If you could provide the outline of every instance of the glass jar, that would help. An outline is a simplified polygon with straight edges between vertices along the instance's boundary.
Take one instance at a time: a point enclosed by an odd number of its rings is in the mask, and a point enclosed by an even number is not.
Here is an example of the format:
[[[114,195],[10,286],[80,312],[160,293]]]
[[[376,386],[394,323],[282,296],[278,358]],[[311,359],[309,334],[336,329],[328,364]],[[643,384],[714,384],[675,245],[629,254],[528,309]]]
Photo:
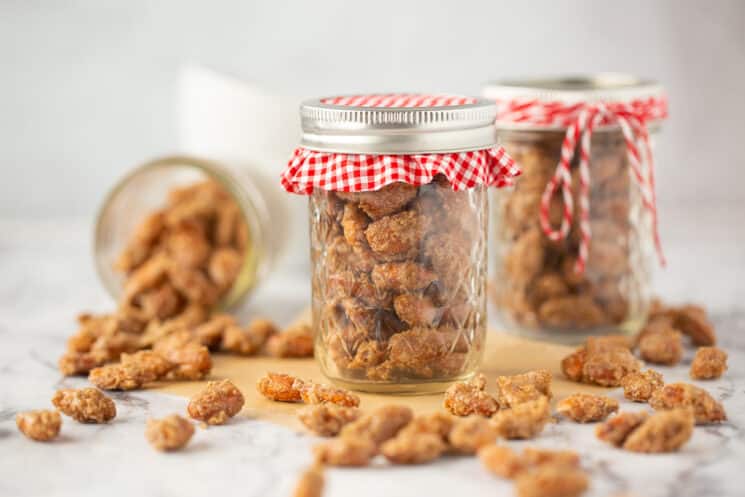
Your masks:
[[[268,273],[285,245],[285,220],[282,198],[271,194],[276,188],[268,188],[268,182],[259,174],[243,169],[231,168],[216,162],[189,156],[170,156],[151,161],[140,166],[120,180],[105,198],[96,220],[94,239],[94,256],[98,274],[105,288],[113,298],[122,303],[126,280],[141,263],[156,252],[170,250],[167,241],[141,235],[145,223],[152,222],[154,213],[160,213],[165,206],[187,195],[201,195],[201,199],[192,207],[185,207],[190,217],[193,213],[203,221],[199,229],[214,249],[225,247],[239,254],[238,264],[227,282],[214,268],[216,251],[206,260],[191,264],[196,274],[188,283],[192,285],[195,278],[207,288],[215,288],[217,292],[203,292],[217,297],[207,299],[204,303],[221,308],[232,308],[238,306]],[[176,220],[172,223],[192,223]],[[132,247],[135,240],[140,247]]]
[[[324,374],[334,382],[351,389],[380,392],[421,393],[445,390],[451,382],[468,378],[477,370],[482,356],[486,324],[485,304],[488,186],[516,174],[508,157],[495,147],[494,104],[468,97],[424,97],[416,95],[385,95],[330,98],[306,102],[301,106],[303,141],[282,177],[287,191],[309,194],[312,279],[312,310],[316,357]]]
[[[644,159],[646,126],[656,130],[660,121],[666,114],[666,101],[661,88],[657,84],[622,75],[602,75],[593,77],[501,82],[487,85],[483,94],[498,103],[497,126],[500,142],[522,168],[523,173],[515,187],[497,200],[494,210],[496,240],[494,254],[495,269],[493,300],[506,327],[532,337],[574,344],[591,335],[635,333],[644,324],[651,296],[651,270],[656,232],[656,218],[653,177],[648,159],[632,165],[634,158],[628,149],[627,137],[632,137],[639,153]],[[562,157],[566,165],[567,191],[562,188]],[[620,126],[618,116],[622,116],[627,132]],[[640,109],[636,115],[628,110]],[[587,158],[583,165],[583,148]]]

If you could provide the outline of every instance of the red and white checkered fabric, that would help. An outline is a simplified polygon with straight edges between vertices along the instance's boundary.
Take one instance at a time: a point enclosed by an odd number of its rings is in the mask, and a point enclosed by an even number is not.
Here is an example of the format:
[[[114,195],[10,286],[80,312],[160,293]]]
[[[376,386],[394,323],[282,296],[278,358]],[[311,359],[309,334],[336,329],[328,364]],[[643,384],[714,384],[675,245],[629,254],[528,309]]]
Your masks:
[[[519,123],[540,126],[561,126],[567,128],[555,174],[548,183],[542,197],[539,215],[542,229],[548,238],[555,241],[565,239],[569,234],[574,213],[570,164],[578,147],[580,152],[579,171],[579,214],[580,242],[576,270],[581,273],[585,269],[591,241],[589,191],[590,193],[591,172],[589,166],[592,131],[600,126],[619,125],[624,136],[631,176],[640,189],[643,204],[651,216],[652,234],[659,261],[663,267],[666,263],[659,236],[655,186],[654,164],[647,126],[648,122],[666,118],[668,114],[668,103],[664,94],[640,99],[615,102],[580,102],[570,103],[529,99],[497,100],[497,123]],[[564,209],[561,226],[557,229],[552,226],[550,220],[550,207],[553,195],[561,188]]]
[[[513,185],[513,179],[520,174],[520,169],[501,146],[482,150],[442,154],[392,155],[347,154],[315,151],[303,148],[296,149],[281,176],[280,182],[287,192],[299,194],[311,194],[316,187],[328,191],[360,192],[378,190],[394,182],[405,182],[414,186],[418,186],[430,183],[436,174],[444,174],[449,180],[454,190],[458,191],[479,185],[500,187]]]
[[[500,146],[487,149],[455,153],[437,154],[379,155],[323,152],[302,148],[296,149],[281,176],[281,183],[287,192],[299,194],[311,194],[315,188],[331,191],[357,192],[378,190],[394,182],[405,182],[414,186],[428,184],[438,174],[443,174],[449,179],[454,190],[468,189],[478,185],[502,187],[512,185],[512,180],[520,174],[519,168]],[[400,94],[372,94],[334,97],[321,99],[322,104],[356,107],[379,108],[428,108],[464,105],[476,103],[477,98],[454,95]]]
[[[393,108],[436,107],[442,107],[474,104],[477,100],[472,97],[453,95],[402,94],[372,94],[368,95],[339,96],[322,99],[321,103],[329,105],[348,106],[354,107]]]

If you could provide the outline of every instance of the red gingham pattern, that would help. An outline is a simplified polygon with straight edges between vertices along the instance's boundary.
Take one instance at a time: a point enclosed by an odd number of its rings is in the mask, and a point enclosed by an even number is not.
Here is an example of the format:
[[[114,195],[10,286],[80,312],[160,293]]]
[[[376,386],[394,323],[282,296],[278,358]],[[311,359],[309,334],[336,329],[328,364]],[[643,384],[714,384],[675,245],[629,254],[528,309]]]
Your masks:
[[[572,189],[570,166],[578,141],[580,150],[579,173],[580,180],[579,213],[580,243],[576,270],[581,273],[585,268],[591,240],[589,217],[589,200],[590,174],[589,163],[591,138],[594,128],[605,125],[619,125],[624,136],[630,167],[630,174],[640,189],[643,204],[651,216],[654,243],[661,265],[665,266],[666,262],[659,237],[653,159],[646,122],[667,118],[667,99],[663,96],[621,102],[564,104],[560,102],[545,102],[534,100],[497,101],[498,108],[497,123],[501,122],[534,124],[540,126],[553,125],[566,126],[567,130],[562,144],[560,160],[554,175],[547,185],[541,199],[540,222],[546,236],[555,241],[565,239],[569,233],[573,217]],[[557,229],[551,226],[549,218],[551,200],[557,188],[561,188],[564,209],[561,226]]]
[[[478,100],[472,97],[453,95],[402,94],[374,94],[370,95],[339,96],[321,99],[321,103],[329,105],[375,108],[404,108],[427,107],[443,107],[473,104]]]
[[[375,191],[394,182],[405,182],[414,186],[418,186],[430,183],[436,174],[442,173],[447,177],[455,191],[472,188],[477,185],[502,187],[513,185],[513,179],[520,174],[520,169],[501,146],[482,150],[442,154],[388,155],[347,154],[315,151],[303,148],[296,149],[279,181],[287,192],[299,194],[311,194],[316,187],[328,191],[360,192],[365,191]]]

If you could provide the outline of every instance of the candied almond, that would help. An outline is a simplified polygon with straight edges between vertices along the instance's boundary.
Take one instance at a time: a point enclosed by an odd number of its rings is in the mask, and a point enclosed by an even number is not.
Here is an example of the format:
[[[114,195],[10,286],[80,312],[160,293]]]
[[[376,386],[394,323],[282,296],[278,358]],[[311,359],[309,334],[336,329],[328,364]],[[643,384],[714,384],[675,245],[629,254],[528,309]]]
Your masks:
[[[103,365],[104,359],[95,354],[87,352],[67,352],[60,357],[58,363],[58,367],[61,373],[66,376],[87,375],[93,369]]]
[[[666,385],[654,392],[649,401],[650,406],[656,410],[666,410],[689,407],[693,409],[696,424],[704,424],[720,422],[726,420],[727,416],[722,404],[715,399],[705,390],[690,384],[682,383],[675,383]]]
[[[220,381],[212,381],[208,382],[206,387],[192,398],[189,403],[187,409],[189,416],[194,419],[206,422],[207,424],[214,425],[224,424],[229,419],[236,415],[242,408],[244,404],[244,399],[243,395],[240,391],[230,380],[225,379]]]
[[[267,351],[272,357],[285,358],[300,358],[313,356],[313,335],[311,327],[305,324],[301,324],[289,328],[280,333],[271,335],[266,342]]]
[[[377,449],[374,442],[370,438],[364,437],[341,436],[333,439],[314,447],[314,451],[316,462],[320,464],[325,464],[333,466],[366,466],[375,454]]]
[[[648,418],[649,414],[643,410],[638,412],[620,412],[603,423],[596,427],[596,435],[598,439],[609,443],[618,447],[622,446],[629,435]]]
[[[583,494],[587,489],[589,484],[587,475],[580,469],[567,468],[561,465],[542,465],[519,474],[514,481],[517,497],[576,497]]]
[[[413,412],[409,407],[396,405],[387,405],[376,409],[369,413],[362,416],[355,421],[344,426],[341,432],[341,437],[354,439],[367,438],[371,440],[374,446],[379,446],[380,444],[393,437],[413,419]]]
[[[444,407],[452,414],[458,416],[467,416],[473,414],[477,414],[487,417],[491,417],[499,408],[497,401],[490,395],[484,391],[485,385],[485,376],[480,373],[467,382],[457,382],[450,386],[446,391],[444,397]]]
[[[640,371],[629,373],[622,378],[621,383],[624,393],[624,397],[635,402],[647,402],[653,394],[656,391],[664,386],[664,380],[662,374],[651,369],[642,372]]]
[[[374,192],[357,192],[353,193],[341,192],[335,192],[338,197],[347,201],[359,203],[359,207],[371,218],[375,220],[396,213],[406,206],[417,194],[418,188],[407,183],[403,182],[394,182]]]
[[[116,415],[116,407],[113,401],[99,390],[91,387],[80,389],[63,389],[56,392],[52,399],[52,404],[63,413],[82,423],[104,423],[113,419]]]
[[[674,329],[670,328],[644,334],[639,340],[638,347],[641,358],[651,363],[666,365],[675,365],[681,361],[683,354],[683,347],[681,333]]]
[[[274,401],[287,402],[298,402],[302,400],[301,394],[298,388],[301,385],[296,378],[290,375],[270,372],[265,376],[260,379],[257,383],[257,390],[266,398]]]
[[[16,423],[18,428],[24,435],[33,440],[38,441],[50,441],[58,436],[62,422],[59,412],[48,410],[35,410],[33,411],[19,412],[16,416]]]
[[[605,396],[587,394],[583,393],[576,393],[561,400],[557,405],[557,412],[563,416],[571,419],[576,422],[583,423],[600,421],[604,419],[612,413],[617,411],[619,406],[618,401]]]
[[[501,446],[492,444],[484,447],[478,450],[478,455],[484,467],[493,473],[504,478],[512,479],[526,469],[526,464],[523,458],[512,449],[506,446]]]
[[[690,408],[685,408],[659,412],[651,416],[628,435],[624,441],[623,448],[630,451],[648,453],[671,452],[676,451],[688,441],[693,433],[694,423],[694,417]]]
[[[170,370],[174,368],[174,364],[167,360],[160,354],[150,350],[143,350],[131,354],[123,353],[120,358],[120,362],[123,366],[132,365],[140,368],[145,371],[155,379],[165,376]]]
[[[628,349],[616,348],[601,352],[588,354],[582,370],[583,381],[607,387],[614,387],[619,386],[622,378],[629,373],[640,370],[640,364]]]
[[[420,290],[426,287],[436,280],[436,274],[419,264],[409,261],[402,262],[393,262],[377,264],[373,269],[371,275],[372,282],[379,291],[387,291],[392,290],[398,292],[403,292]]]
[[[439,435],[445,441],[447,441],[451,432],[453,426],[457,418],[449,414],[437,411],[432,413],[416,415],[403,429],[409,431],[420,433],[430,433]]]
[[[407,432],[406,430],[401,430],[396,436],[388,440],[381,445],[380,451],[387,460],[395,464],[420,464],[432,461],[440,456],[445,451],[446,446],[441,437],[436,434]]]
[[[308,381],[296,380],[292,387],[299,391],[302,401],[307,404],[315,404],[330,403],[347,407],[358,407],[360,400],[358,396],[346,390],[328,385]]]
[[[488,419],[477,415],[473,415],[463,418],[459,418],[454,421],[447,438],[450,446],[459,453],[468,454],[475,454],[480,448],[495,442],[497,437],[497,432]]]
[[[152,372],[142,367],[139,364],[131,363],[129,364],[111,364],[95,368],[91,370],[88,377],[89,381],[102,390],[133,390],[141,388],[147,383],[154,381],[156,377]]]
[[[176,348],[170,349],[159,349],[158,352],[170,362],[175,365],[165,376],[166,379],[192,381],[204,379],[210,372],[212,368],[212,360],[208,348],[195,342],[192,342]]]
[[[550,412],[549,401],[544,395],[534,400],[521,403],[509,409],[500,410],[492,417],[491,421],[499,436],[508,439],[525,439],[532,438],[539,434],[550,419]]]
[[[193,424],[188,420],[177,414],[173,414],[161,419],[148,419],[146,425],[145,436],[149,443],[156,449],[160,451],[173,451],[181,449],[189,442],[195,432]]]
[[[381,257],[393,260],[399,260],[412,257],[416,252],[425,228],[425,219],[412,209],[381,218],[369,224],[365,231],[365,236],[372,251]]]
[[[321,497],[323,492],[324,482],[323,467],[319,465],[315,464],[303,472],[297,482],[293,492],[292,497]]]
[[[709,322],[706,311],[702,307],[695,305],[686,305],[681,307],[672,309],[672,312],[675,328],[691,338],[693,344],[699,346],[710,346],[716,344],[716,334],[713,325]]]
[[[356,420],[361,416],[360,410],[355,407],[346,407],[333,404],[317,404],[315,405],[310,405],[298,410],[298,418],[307,428],[316,434],[327,437],[336,436],[346,424]]]
[[[701,347],[697,349],[695,356],[691,364],[690,371],[690,375],[692,379],[703,380],[716,379],[722,376],[727,369],[727,353],[723,350],[717,347],[712,346],[710,347]]]
[[[552,375],[548,370],[542,369],[512,376],[498,376],[496,380],[498,389],[496,398],[499,404],[500,408],[507,408],[526,401],[534,400],[543,394],[550,399],[552,395],[551,390]]]
[[[584,365],[587,359],[587,350],[583,345],[562,359],[561,366],[562,371],[567,378],[573,381],[581,382],[583,378],[583,373]]]

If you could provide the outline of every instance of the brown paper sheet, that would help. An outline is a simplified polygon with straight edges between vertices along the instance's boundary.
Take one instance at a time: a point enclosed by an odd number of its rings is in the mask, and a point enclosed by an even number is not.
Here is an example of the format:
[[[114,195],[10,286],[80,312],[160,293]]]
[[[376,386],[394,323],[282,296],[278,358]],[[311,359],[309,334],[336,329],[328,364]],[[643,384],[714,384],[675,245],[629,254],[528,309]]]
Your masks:
[[[230,378],[244,394],[246,403],[242,414],[257,419],[270,421],[302,432],[302,426],[295,416],[299,405],[268,401],[256,391],[256,382],[269,371],[286,373],[305,379],[328,383],[327,379],[323,376],[313,359],[279,359],[267,357],[241,357],[217,354],[213,356],[214,362],[211,379]],[[560,360],[574,349],[563,345],[534,341],[504,333],[490,330],[487,337],[484,357],[481,370],[488,378],[487,390],[494,392],[495,383],[494,378],[499,375],[515,374],[541,368],[548,369],[554,375],[553,384],[554,400],[576,392],[600,393],[604,389],[565,381],[560,371]],[[408,405],[417,413],[426,413],[442,409],[442,393],[417,396],[363,393],[357,392],[361,399],[360,407],[366,410],[392,403]],[[203,388],[205,382],[182,382],[157,385],[154,390],[186,397],[190,397]]]

